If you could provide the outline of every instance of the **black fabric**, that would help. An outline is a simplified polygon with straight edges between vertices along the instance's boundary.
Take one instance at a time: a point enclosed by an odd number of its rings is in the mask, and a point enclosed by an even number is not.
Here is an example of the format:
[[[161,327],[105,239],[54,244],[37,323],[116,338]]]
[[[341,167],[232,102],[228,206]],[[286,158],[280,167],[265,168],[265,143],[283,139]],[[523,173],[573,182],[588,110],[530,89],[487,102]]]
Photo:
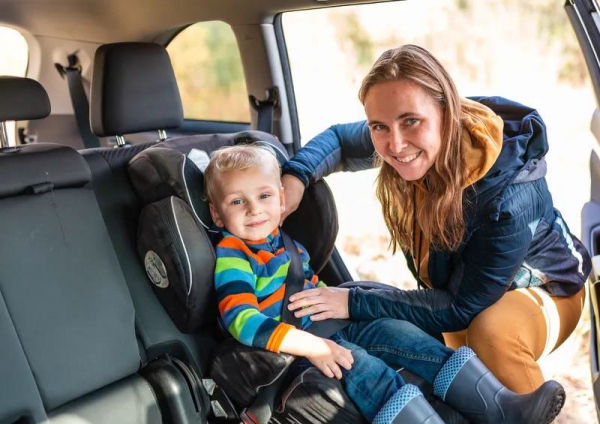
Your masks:
[[[285,281],[286,287],[282,313],[282,322],[292,325],[297,328],[302,328],[301,318],[296,317],[294,313],[288,309],[289,299],[292,295],[303,290],[305,277],[301,258],[295,243],[286,232],[281,231],[281,236],[283,239],[285,250],[289,253],[291,260],[288,270],[288,273]]]
[[[360,424],[368,422],[362,416],[354,404],[348,397],[344,390],[342,383],[338,379],[324,377],[316,368],[310,368],[295,378],[283,393],[281,403],[273,414],[270,423],[275,424],[310,424],[317,423],[340,424],[349,424],[353,423]]]
[[[100,140],[91,132],[89,114],[89,104],[87,96],[84,89],[81,72],[81,68],[70,67],[65,69],[71,101],[73,108],[75,117],[80,135],[86,148],[100,147]]]
[[[21,146],[14,150],[6,151],[0,151],[0,198],[25,193],[34,185],[45,183],[52,183],[55,189],[82,187],[89,182],[91,178],[89,169],[85,161],[77,152],[70,148],[58,145],[40,144]]]
[[[7,76],[0,76],[0,122],[5,121],[12,121],[31,120],[45,118],[50,114],[51,108],[48,96],[41,84],[34,80],[27,78]]]
[[[183,122],[183,110],[175,76],[168,54],[164,46],[151,43],[128,43],[104,44],[97,49],[94,60],[91,96],[91,122],[93,132],[98,136],[120,135],[152,130],[178,128]]]
[[[146,206],[142,211],[138,227],[138,253],[144,262],[149,279],[160,302],[181,331],[187,333],[195,333],[205,324],[214,324],[217,312],[212,280],[216,259],[210,241],[193,216],[191,209],[186,203],[177,197],[172,196]]]
[[[132,159],[129,166],[129,172],[132,183],[142,201],[147,204],[174,195],[184,200],[193,207],[193,211],[204,227],[209,227],[212,223],[208,206],[202,199],[204,181],[203,174],[187,156],[173,149],[165,148],[160,144],[153,148],[145,150]]]
[[[297,210],[286,218],[283,224],[283,230],[305,247],[310,255],[310,265],[317,274],[323,269],[332,254],[339,229],[337,211],[332,193],[324,180],[320,180],[307,188]]]
[[[251,405],[256,399],[261,388],[275,382],[286,372],[294,360],[292,355],[272,352],[244,345],[233,338],[229,338],[220,344],[216,350],[210,374],[212,379],[223,389],[228,396],[238,407],[243,408]]]
[[[103,217],[117,255],[134,304],[136,315],[136,332],[145,350],[149,361],[167,353],[180,358],[203,375],[209,362],[215,342],[209,329],[194,335],[182,333],[175,325],[156,297],[147,276],[144,265],[137,252],[137,226],[142,206],[131,185],[125,165],[132,157],[127,154],[135,154],[137,149],[144,146],[133,146],[125,149],[90,149],[83,153],[92,171],[93,177],[93,187],[101,209]]]
[[[39,195],[26,195],[7,198],[0,201],[0,232],[4,241],[0,246],[0,289],[46,409],[50,410],[135,372],[139,368],[140,360],[134,326],[134,309],[92,191],[88,189],[62,189]]]

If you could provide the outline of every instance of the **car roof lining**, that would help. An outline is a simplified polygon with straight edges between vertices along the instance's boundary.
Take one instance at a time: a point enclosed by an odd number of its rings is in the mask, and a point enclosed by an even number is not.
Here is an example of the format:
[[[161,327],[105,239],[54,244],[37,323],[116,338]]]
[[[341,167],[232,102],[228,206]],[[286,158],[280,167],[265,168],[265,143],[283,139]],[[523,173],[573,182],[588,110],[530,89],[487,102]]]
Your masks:
[[[376,1],[354,0],[331,0],[327,1],[307,0],[271,0],[251,1],[229,0],[138,0],[122,1],[118,0],[3,0],[0,16],[0,23],[25,31],[36,36],[43,36],[98,43],[106,43],[126,40],[131,41],[150,41],[165,33],[171,33],[183,26],[201,21],[222,20],[233,26],[242,25],[254,25],[269,22],[276,14],[287,11],[363,3],[372,3]]]

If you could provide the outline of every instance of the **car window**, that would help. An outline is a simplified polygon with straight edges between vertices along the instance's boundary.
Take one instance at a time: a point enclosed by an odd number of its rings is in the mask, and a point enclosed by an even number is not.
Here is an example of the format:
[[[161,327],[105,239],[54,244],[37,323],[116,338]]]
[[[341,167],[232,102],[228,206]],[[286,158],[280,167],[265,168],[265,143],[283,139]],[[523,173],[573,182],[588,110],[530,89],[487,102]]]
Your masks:
[[[26,40],[20,32],[14,29],[8,27],[0,26],[0,43],[2,54],[0,54],[0,75],[18,76],[22,77],[26,75],[27,70],[29,50]],[[15,145],[15,122],[7,122],[6,127],[9,143],[11,145]]]
[[[26,41],[19,31],[8,27],[0,26],[0,44],[2,47],[2,54],[0,56],[0,75],[21,76],[25,76],[28,62],[28,46]]]
[[[302,144],[333,124],[365,120],[364,110],[358,99],[358,91],[362,80],[374,62],[385,50],[407,44],[415,44],[426,48],[442,63],[452,76],[461,95],[500,95],[538,109],[547,126],[550,150],[546,157],[548,168],[547,180],[554,202],[575,235],[580,233],[581,206],[590,198],[589,153],[596,142],[589,131],[590,113],[596,107],[594,93],[585,69],[585,62],[560,1],[546,0],[531,2],[484,0],[421,0],[415,1],[390,2],[284,13],[282,23],[292,76]],[[416,284],[401,253],[393,256],[388,248],[390,237],[382,219],[381,207],[375,196],[377,170],[337,173],[326,178],[335,196],[340,225],[336,246],[355,279],[379,281],[405,289],[416,289]],[[562,412],[576,422],[585,422],[596,413],[588,380],[589,365],[586,360],[571,361],[587,352],[585,338],[573,337],[573,342],[560,346],[564,356],[548,356],[553,360],[541,363],[546,376],[554,376],[560,381],[574,381],[567,390],[585,399],[569,412],[567,407]],[[588,334],[590,322],[588,318],[582,320],[580,334]],[[490,16],[495,24],[490,31]],[[573,379],[574,373],[585,377]]]
[[[228,24],[218,21],[194,23],[174,37],[167,47],[173,66],[182,99],[185,119],[237,122],[250,122],[250,115],[248,97],[241,59],[234,33]]]

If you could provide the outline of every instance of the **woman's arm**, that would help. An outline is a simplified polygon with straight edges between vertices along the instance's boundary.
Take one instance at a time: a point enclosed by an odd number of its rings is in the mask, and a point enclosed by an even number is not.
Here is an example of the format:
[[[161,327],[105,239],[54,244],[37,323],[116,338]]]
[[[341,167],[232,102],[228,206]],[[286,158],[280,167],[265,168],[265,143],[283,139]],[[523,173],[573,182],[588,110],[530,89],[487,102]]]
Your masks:
[[[354,171],[372,168],[374,150],[369,129],[365,121],[353,123],[334,125],[315,137],[282,167],[283,175],[288,174],[295,176],[306,185],[339,170]]]
[[[474,234],[468,242],[460,261],[455,267],[446,291],[437,289],[404,291],[394,290],[370,290],[351,289],[349,296],[349,315],[352,320],[368,320],[383,317],[390,317],[409,321],[428,332],[439,332],[458,331],[466,328],[476,315],[499,300],[509,288],[517,270],[523,263],[532,238],[531,231],[522,214],[509,219],[489,223]]]
[[[490,223],[476,232],[468,242],[460,261],[456,266],[450,278],[447,290],[433,289],[404,291],[395,289],[374,290],[327,288],[308,290],[294,295],[289,306],[297,316],[311,315],[311,319],[315,321],[332,318],[349,318],[354,321],[375,319],[387,317],[409,321],[431,334],[465,329],[475,316],[501,298],[509,288],[516,272],[523,262],[532,238],[531,231],[522,215],[513,218]]]

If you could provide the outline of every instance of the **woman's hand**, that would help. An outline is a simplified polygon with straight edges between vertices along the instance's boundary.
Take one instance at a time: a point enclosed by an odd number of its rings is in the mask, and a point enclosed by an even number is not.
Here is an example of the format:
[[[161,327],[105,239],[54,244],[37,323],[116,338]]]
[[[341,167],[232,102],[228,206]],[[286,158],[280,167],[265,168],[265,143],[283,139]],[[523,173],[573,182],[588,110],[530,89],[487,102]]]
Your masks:
[[[293,314],[297,317],[302,317],[310,314],[311,321],[321,321],[327,319],[349,319],[349,313],[348,305],[349,295],[349,290],[342,288],[323,287],[299,292],[291,296],[289,300],[288,309],[292,311],[298,310]]]
[[[304,183],[295,176],[288,174],[282,176],[282,184],[284,188],[285,204],[285,210],[282,214],[281,219],[282,223],[286,217],[297,209],[303,196],[305,189]]]

